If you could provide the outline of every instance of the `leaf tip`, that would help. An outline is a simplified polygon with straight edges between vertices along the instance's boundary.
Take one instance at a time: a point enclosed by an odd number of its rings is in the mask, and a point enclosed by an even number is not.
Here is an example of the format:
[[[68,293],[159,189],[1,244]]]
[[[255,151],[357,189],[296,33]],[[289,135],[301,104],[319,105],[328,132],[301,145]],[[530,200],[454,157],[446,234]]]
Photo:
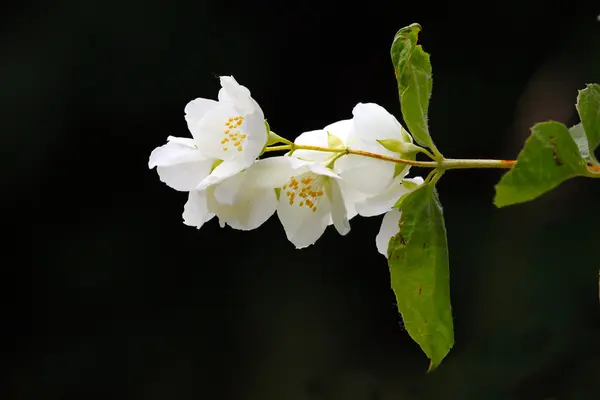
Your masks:
[[[436,370],[439,365],[440,364],[434,364],[432,359],[431,361],[430,359],[430,363],[428,368],[426,372],[427,374],[431,373]]]
[[[412,23],[406,28],[417,32],[418,32],[422,30],[422,26],[418,23]]]

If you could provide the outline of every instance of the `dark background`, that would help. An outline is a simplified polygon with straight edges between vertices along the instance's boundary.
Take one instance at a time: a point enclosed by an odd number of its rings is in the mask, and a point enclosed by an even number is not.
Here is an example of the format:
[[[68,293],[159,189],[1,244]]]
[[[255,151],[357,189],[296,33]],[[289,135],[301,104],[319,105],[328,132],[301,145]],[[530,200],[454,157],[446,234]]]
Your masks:
[[[183,225],[180,217],[187,195],[168,188],[146,164],[151,150],[165,142],[167,135],[188,136],[183,111],[185,104],[196,97],[216,98],[220,75],[232,75],[253,92],[275,132],[290,138],[350,116],[357,102],[376,102],[401,118],[389,50],[395,31],[415,21],[423,25],[421,42],[431,55],[435,79],[429,119],[435,142],[446,156],[468,158],[515,158],[534,122],[552,119],[572,124],[578,121],[574,106],[577,90],[590,82],[600,82],[600,6],[594,1],[509,1],[480,3],[275,1],[70,1],[5,3],[0,13],[2,177],[4,304],[5,347],[1,356],[7,367],[4,399],[255,399],[259,400],[518,399],[600,399],[600,306],[598,297],[599,183],[578,178],[531,203],[496,210],[491,201],[501,171],[449,171],[438,185],[448,229],[456,345],[438,370],[426,375],[427,359],[399,325],[385,259],[377,253],[374,242],[381,218],[355,218],[349,236],[339,237],[332,228],[313,246],[299,252],[288,242],[276,217],[252,233],[219,228],[215,220],[199,231]]]

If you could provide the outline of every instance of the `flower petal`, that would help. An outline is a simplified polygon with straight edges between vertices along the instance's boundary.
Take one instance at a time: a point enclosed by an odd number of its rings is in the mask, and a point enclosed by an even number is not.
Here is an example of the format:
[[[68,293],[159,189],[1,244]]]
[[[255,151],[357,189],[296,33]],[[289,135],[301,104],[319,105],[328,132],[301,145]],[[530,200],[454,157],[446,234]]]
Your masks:
[[[209,174],[212,167],[212,160],[204,160],[202,161],[184,163],[168,166],[161,166],[157,167],[157,171],[162,182],[174,189],[180,191],[189,191],[194,190],[203,179]]]
[[[276,195],[274,189],[251,189],[240,193],[233,205],[233,212],[227,218],[223,218],[226,223],[234,229],[243,230],[252,230],[257,228],[269,219],[276,211],[278,204],[278,200]]]
[[[214,108],[218,105],[218,102],[214,100],[202,98],[198,98],[193,100],[187,104],[184,110],[185,114],[185,118],[190,132],[194,130],[196,126],[206,113]]]
[[[358,191],[351,186],[347,184],[344,180],[341,179],[337,182],[340,187],[346,210],[347,214],[347,218],[350,220],[359,214],[356,208],[356,204],[362,201],[366,198],[365,194]]]
[[[243,183],[244,185],[244,178],[245,172],[243,171],[230,177],[225,179],[214,187],[214,196],[216,200],[220,203],[229,205],[233,205],[236,201],[238,194],[242,188]]]
[[[307,163],[305,165],[308,170],[318,175],[328,176],[329,177],[337,179],[341,179],[341,177],[330,169],[321,164],[317,163]]]
[[[354,128],[353,132],[354,138],[363,140],[369,142],[374,142],[377,140],[388,139],[405,140],[402,135],[403,128],[395,117],[382,107],[374,103],[358,103],[353,110],[354,119]]]
[[[300,145],[304,145],[328,148],[328,136],[326,130],[313,130],[301,134],[295,139],[294,143]],[[311,150],[297,150],[292,154],[299,159],[317,162],[321,162],[332,155],[331,153]]]
[[[208,157],[225,160],[240,158],[249,166],[258,156],[266,143],[268,136],[262,113],[241,114],[232,103],[221,103],[205,115],[192,132],[200,151]]]
[[[343,143],[347,146],[348,144],[348,139],[352,136],[352,132],[354,124],[352,119],[338,121],[329,125],[324,128],[324,131],[329,133],[341,139]]]
[[[345,155],[335,161],[334,170],[339,174],[342,179],[357,190],[366,194],[373,195],[379,194],[387,188],[392,182],[394,173],[394,163],[373,158],[356,155]]]
[[[222,88],[219,92],[218,96],[219,102],[225,102],[232,103],[238,110],[241,114],[249,114],[257,111],[262,115],[262,111],[257,103],[251,96],[251,94],[248,88],[240,84],[231,76],[221,76],[220,81]]]
[[[198,150],[198,148],[193,138],[185,138],[170,136],[168,136],[167,139],[168,142],[176,143],[193,149]]]
[[[161,181],[177,191],[189,191],[194,189],[210,172],[214,160],[207,159],[196,149],[190,146],[190,139],[170,137],[168,143],[155,149],[150,155],[149,164],[150,169],[156,166]]]
[[[391,238],[399,232],[399,224],[401,216],[401,211],[397,209],[393,209],[384,215],[380,229],[380,230],[376,237],[376,245],[379,252],[387,258],[388,256],[388,252],[389,242]]]
[[[397,176],[387,190],[375,196],[365,198],[356,204],[356,208],[359,214],[366,217],[379,215],[385,213],[390,210],[403,195],[411,191],[411,189],[407,188],[403,183],[403,181],[411,182],[420,185],[423,183],[423,178],[419,177],[403,179],[399,176]]]
[[[202,225],[214,217],[214,214],[209,211],[207,205],[206,192],[190,191],[188,198],[188,200],[185,205],[183,214],[184,224],[196,227],[199,229]]]
[[[211,186],[217,185],[227,179],[242,171],[246,168],[245,164],[239,159],[233,159],[231,160],[227,160],[218,165],[211,173],[207,176],[197,185],[196,190],[204,190]]]
[[[246,218],[240,218],[240,221],[243,223],[246,230],[256,229],[269,219],[275,212],[279,203],[274,189],[264,189],[262,190],[255,190],[252,196],[242,199],[240,206],[240,210],[244,211]]]
[[[268,134],[264,120],[264,115],[260,112],[249,114],[247,114],[241,128],[241,135],[247,135],[246,141],[242,145],[242,152],[246,165],[249,166],[258,158],[266,144],[268,138]]]
[[[199,151],[192,146],[188,146],[193,139],[169,137],[168,141],[165,145],[155,148],[152,152],[150,156],[148,165],[150,169],[156,166],[169,166],[184,163],[200,161],[206,159]]]
[[[312,173],[308,172],[291,179],[289,183],[282,187],[277,213],[286,233],[287,238],[299,249],[312,245],[324,232],[331,218],[331,205],[328,196],[323,195],[323,188],[324,178]],[[302,197],[302,193],[309,193],[309,196]]]
[[[346,235],[350,230],[350,226],[341,190],[336,179],[327,179],[326,192],[330,198],[331,206],[331,215],[333,224],[341,236],[342,235]]]
[[[246,172],[246,179],[254,184],[254,186],[264,188],[280,188],[289,180],[291,176],[300,174],[309,170],[306,166],[309,162],[300,160],[293,156],[277,156],[256,161]]]
[[[242,230],[250,230],[258,228],[261,225],[275,212],[278,202],[274,189],[254,188],[250,186],[242,173],[233,177],[214,187],[208,188],[209,194],[212,189],[214,195],[208,195],[208,206],[209,210],[218,216],[220,224],[223,228],[226,224],[235,229]],[[232,198],[227,198],[229,203],[220,202],[217,193],[220,188],[225,185],[230,185],[235,193]],[[237,190],[233,189],[237,185]],[[222,198],[223,193],[219,194]]]

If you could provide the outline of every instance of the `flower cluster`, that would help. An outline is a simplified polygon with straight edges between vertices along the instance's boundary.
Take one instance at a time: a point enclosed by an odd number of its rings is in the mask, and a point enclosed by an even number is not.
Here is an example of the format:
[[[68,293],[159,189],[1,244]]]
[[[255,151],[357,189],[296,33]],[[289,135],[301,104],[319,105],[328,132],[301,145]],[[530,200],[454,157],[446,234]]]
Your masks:
[[[162,182],[176,190],[188,192],[188,200],[184,207],[183,220],[185,224],[199,228],[216,216],[220,225],[242,230],[256,229],[276,212],[289,240],[299,249],[315,243],[330,224],[343,236],[350,231],[349,220],[357,215],[370,216],[385,214],[381,228],[376,240],[378,250],[386,256],[389,239],[397,232],[401,212],[393,207],[399,198],[423,183],[422,177],[406,178],[410,166],[389,161],[390,157],[412,158],[419,149],[394,116],[377,104],[360,102],[353,110],[353,118],[336,122],[322,129],[301,133],[293,143],[270,132],[262,110],[246,87],[238,84],[233,77],[222,77],[218,101],[201,98],[192,101],[185,107],[185,117],[192,138],[168,137],[166,144],[151,151],[148,168],[156,168]],[[275,150],[288,150],[286,155],[262,158],[263,154]],[[283,146],[266,147],[268,143],[287,143]]]

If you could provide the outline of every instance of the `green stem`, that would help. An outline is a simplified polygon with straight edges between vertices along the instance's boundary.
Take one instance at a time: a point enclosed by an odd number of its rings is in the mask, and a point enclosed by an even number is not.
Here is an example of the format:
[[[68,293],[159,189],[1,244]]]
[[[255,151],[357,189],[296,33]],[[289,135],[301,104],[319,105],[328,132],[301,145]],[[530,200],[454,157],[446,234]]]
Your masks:
[[[419,148],[419,152],[423,153],[424,154],[433,160],[434,160],[438,157],[435,156],[430,152],[426,149],[424,148]],[[443,158],[443,157],[440,158],[444,159]],[[441,156],[441,154],[439,155]]]
[[[444,159],[440,161],[417,161],[391,157],[365,151],[345,148],[346,149],[335,149],[323,147],[307,145],[293,144],[289,145],[272,146],[265,148],[264,152],[294,150],[308,150],[335,153],[340,153],[340,156],[347,154],[357,155],[402,164],[418,167],[439,169],[439,170],[462,169],[486,169],[490,168],[499,169],[510,169],[517,162],[513,160],[498,160],[476,159]]]

